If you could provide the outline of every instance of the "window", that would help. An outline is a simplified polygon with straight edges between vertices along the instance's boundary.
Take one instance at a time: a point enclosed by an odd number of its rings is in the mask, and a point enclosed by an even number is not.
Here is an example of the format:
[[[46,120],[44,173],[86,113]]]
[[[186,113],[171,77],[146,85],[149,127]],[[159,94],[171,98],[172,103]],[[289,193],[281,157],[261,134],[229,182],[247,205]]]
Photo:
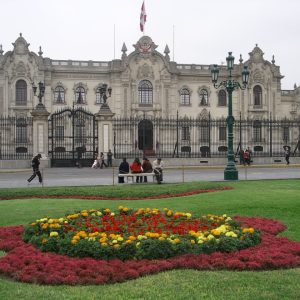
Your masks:
[[[78,119],[76,120],[75,129],[75,142],[81,144],[85,142],[85,123],[83,119]]]
[[[27,105],[27,83],[23,80],[18,80],[16,83],[16,105]]]
[[[283,128],[283,132],[281,133],[283,133],[282,137],[284,142],[287,143],[290,139],[289,132],[289,128],[288,126],[284,126]]]
[[[181,128],[181,139],[184,140],[190,140],[190,128],[187,126],[185,126]]]
[[[205,143],[209,142],[209,128],[208,123],[204,123],[206,124],[202,124],[200,128],[200,142],[205,142]]]
[[[253,141],[256,142],[262,142],[262,126],[260,121],[254,121],[253,126]]]
[[[225,106],[227,105],[226,100],[226,94],[225,90],[220,90],[218,94],[218,106]]]
[[[63,140],[64,138],[64,126],[56,126],[55,129],[55,138],[58,140]]]
[[[182,105],[186,105],[186,106],[190,105],[190,93],[188,89],[186,88],[184,88],[180,90],[180,104]]]
[[[26,143],[27,141],[27,126],[26,119],[22,118],[18,118],[16,122],[16,143]]]
[[[262,106],[262,88],[260,86],[256,85],[253,89],[254,102],[254,106]]]
[[[54,91],[54,102],[57,103],[64,103],[65,101],[65,91],[63,87],[61,86],[57,86]]]
[[[152,105],[153,101],[153,88],[151,82],[147,80],[142,80],[144,81],[141,81],[138,87],[139,100],[139,104],[148,105]]]
[[[200,105],[205,106],[209,105],[208,104],[208,94],[207,90],[203,89],[201,89],[199,94],[200,96]]]
[[[85,90],[82,86],[76,88],[75,97],[76,104],[84,104],[86,100],[86,95]]]
[[[224,126],[220,127],[219,128],[219,140],[222,141],[226,141],[227,137],[227,133],[226,129],[228,129]]]
[[[96,91],[96,104],[103,104],[104,102],[103,97],[101,95],[100,91],[100,87],[98,87]]]

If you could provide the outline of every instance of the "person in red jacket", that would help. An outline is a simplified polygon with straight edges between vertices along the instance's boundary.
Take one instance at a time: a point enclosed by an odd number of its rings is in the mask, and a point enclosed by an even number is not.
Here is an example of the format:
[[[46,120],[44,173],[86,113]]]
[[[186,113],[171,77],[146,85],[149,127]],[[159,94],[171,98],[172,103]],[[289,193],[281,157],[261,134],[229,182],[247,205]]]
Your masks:
[[[135,158],[135,159],[131,165],[130,166],[131,173],[142,173],[142,168],[141,163],[139,159],[140,158]],[[137,176],[136,179],[136,183],[140,182],[141,184],[142,180],[142,176]]]

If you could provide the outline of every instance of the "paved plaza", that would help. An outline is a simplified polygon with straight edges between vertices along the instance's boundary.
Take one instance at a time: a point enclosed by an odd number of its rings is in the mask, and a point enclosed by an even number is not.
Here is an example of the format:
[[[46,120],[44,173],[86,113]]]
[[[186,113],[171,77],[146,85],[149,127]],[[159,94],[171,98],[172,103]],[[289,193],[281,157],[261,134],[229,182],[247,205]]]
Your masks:
[[[117,176],[118,168],[90,169],[92,168],[46,168],[41,169],[44,181],[42,185],[46,187],[55,186],[81,186],[110,185],[117,184],[118,180]],[[177,168],[168,168],[164,170],[164,183],[173,183],[197,181],[224,181],[224,167],[199,167]],[[300,179],[300,165],[292,165],[288,166],[282,165],[265,165],[255,166],[248,167],[238,166],[239,174],[239,180],[283,179]],[[32,173],[32,169],[25,169],[23,170],[0,170],[0,188],[33,187],[40,186],[36,177],[29,186],[26,181]],[[152,183],[152,179],[148,179],[148,184]]]

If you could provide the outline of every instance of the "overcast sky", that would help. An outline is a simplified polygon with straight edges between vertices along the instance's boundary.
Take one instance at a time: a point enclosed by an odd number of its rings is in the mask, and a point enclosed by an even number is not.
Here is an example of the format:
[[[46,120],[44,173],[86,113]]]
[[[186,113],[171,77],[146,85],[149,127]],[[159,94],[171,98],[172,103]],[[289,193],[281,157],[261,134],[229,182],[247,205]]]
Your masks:
[[[229,51],[233,52],[237,62],[241,53],[245,61],[257,43],[265,54],[264,59],[271,61],[275,55],[275,64],[281,67],[281,74],[285,76],[282,82],[282,89],[293,89],[294,83],[300,86],[300,68],[299,64],[300,44],[299,30],[300,26],[300,0],[145,0],[147,19],[145,32],[158,46],[157,50],[163,53],[166,43],[169,47],[171,60],[184,64],[211,64],[224,62]],[[5,52],[14,48],[11,44],[18,38],[20,31],[30,45],[30,50],[37,52],[41,44],[44,56],[53,59],[69,59],[106,61],[120,58],[122,45],[124,41],[128,50],[127,55],[135,49],[131,46],[136,43],[142,35],[139,24],[142,0],[39,0],[1,0],[1,17],[0,42]]]

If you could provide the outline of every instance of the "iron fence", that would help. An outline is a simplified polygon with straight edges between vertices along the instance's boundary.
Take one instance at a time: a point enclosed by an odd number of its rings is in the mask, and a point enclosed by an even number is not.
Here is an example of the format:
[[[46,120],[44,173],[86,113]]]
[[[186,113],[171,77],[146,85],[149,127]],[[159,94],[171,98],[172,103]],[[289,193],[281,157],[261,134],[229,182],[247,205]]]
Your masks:
[[[33,154],[33,134],[32,117],[18,117],[0,116],[0,160],[11,160],[28,159],[32,158]]]
[[[194,158],[227,157],[227,124],[225,119],[213,119],[209,117],[205,119],[195,118],[183,118],[179,117],[171,118],[157,118],[142,116],[144,117],[116,118],[113,121],[114,143],[114,154],[116,158],[126,157],[130,158],[138,156],[160,156],[169,158],[174,157],[182,158],[189,157]],[[262,157],[283,156],[284,152],[283,146],[290,145],[293,156],[300,156],[300,146],[299,142],[300,126],[300,120],[272,119],[257,120],[241,119],[241,117],[234,122],[234,146],[237,157],[241,149],[250,148],[254,157]]]

